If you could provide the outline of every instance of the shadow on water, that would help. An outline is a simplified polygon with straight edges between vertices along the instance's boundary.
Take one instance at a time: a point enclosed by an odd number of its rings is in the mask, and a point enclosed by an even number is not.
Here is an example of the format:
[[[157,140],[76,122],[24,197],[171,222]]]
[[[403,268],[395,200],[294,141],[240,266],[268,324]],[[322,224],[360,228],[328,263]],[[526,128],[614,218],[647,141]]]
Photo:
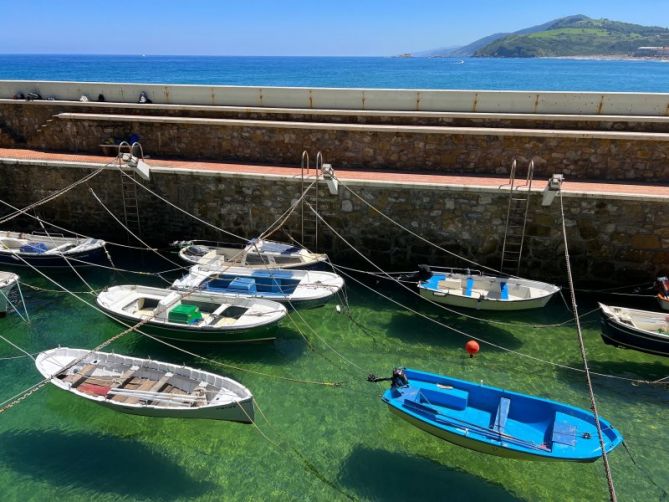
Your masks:
[[[139,442],[106,435],[83,433],[60,433],[56,431],[34,431],[11,431],[0,434],[1,460],[6,466],[26,476],[58,486],[75,486],[100,492],[109,492],[128,497],[157,500],[197,497],[217,487],[213,483],[192,478],[183,468]]]
[[[661,361],[645,362],[611,361],[598,361],[594,359],[588,359],[588,365],[591,372],[607,375],[611,375],[643,381],[652,382],[669,376],[669,365]],[[622,397],[626,395],[633,395],[636,401],[642,400],[652,403],[669,403],[666,385],[654,385],[642,383],[637,383],[601,376],[593,375],[593,383],[597,394],[608,394],[614,397]],[[585,389],[585,376],[581,373],[558,367],[556,372],[560,379],[575,389]],[[583,362],[579,360],[564,363],[570,367],[583,368]]]
[[[419,318],[413,314],[400,312],[392,315],[387,327],[388,334],[398,338],[407,343],[423,343],[451,348],[461,349],[468,338],[445,327],[439,326],[429,321]],[[439,322],[481,339],[509,349],[515,350],[522,346],[522,342],[511,333],[496,326],[470,321],[455,320],[442,315],[437,318]],[[488,350],[502,350],[491,346]]]
[[[444,466],[425,458],[381,450],[357,447],[344,463],[339,475],[339,481],[345,486],[354,490],[362,497],[383,501],[430,500],[468,501],[473,500],[515,501],[523,500],[510,494],[502,487],[469,473]]]
[[[307,350],[307,343],[296,331],[288,327],[280,326],[276,332],[276,339],[272,341],[234,344],[224,344],[188,343],[168,341],[167,342],[180,348],[207,358],[235,365],[251,364],[260,362],[271,365],[282,365],[289,364],[302,356]],[[196,367],[202,366],[202,360],[139,334],[134,334],[132,340],[125,345],[132,355],[170,362],[184,363]]]

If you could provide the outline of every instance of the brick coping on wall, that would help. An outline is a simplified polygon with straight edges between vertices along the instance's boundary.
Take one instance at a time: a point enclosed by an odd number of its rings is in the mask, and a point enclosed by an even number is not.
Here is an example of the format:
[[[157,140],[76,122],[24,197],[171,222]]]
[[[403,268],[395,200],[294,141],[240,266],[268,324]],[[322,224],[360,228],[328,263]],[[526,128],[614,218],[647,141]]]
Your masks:
[[[508,178],[504,177],[450,175],[446,174],[427,174],[377,170],[364,170],[338,169],[334,166],[336,176],[343,182],[353,185],[360,185],[392,187],[417,187],[429,189],[482,192],[496,192],[508,186]],[[146,159],[154,173],[177,173],[191,175],[234,177],[249,177],[259,179],[274,179],[278,178],[298,181],[302,178],[300,167],[267,165],[157,159]],[[563,185],[563,192],[566,197],[577,197],[634,200],[652,202],[669,202],[669,185],[640,183],[611,183],[592,181],[572,181],[566,180]],[[106,166],[111,169],[115,167],[115,158],[108,156],[54,153],[23,149],[0,148],[0,164],[9,165],[41,165],[47,167],[63,167],[92,169]],[[535,179],[532,191],[539,192],[543,190],[547,180]]]

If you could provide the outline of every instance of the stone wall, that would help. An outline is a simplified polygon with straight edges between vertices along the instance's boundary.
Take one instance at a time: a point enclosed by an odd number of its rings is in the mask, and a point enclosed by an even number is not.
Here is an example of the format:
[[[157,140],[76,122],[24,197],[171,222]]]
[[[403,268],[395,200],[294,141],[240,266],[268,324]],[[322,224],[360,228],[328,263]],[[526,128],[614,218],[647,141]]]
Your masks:
[[[559,171],[571,179],[636,180],[662,182],[669,180],[669,140],[599,139],[572,137],[534,137],[520,133],[510,136],[495,135],[495,127],[521,127],[527,129],[564,129],[669,133],[669,122],[585,121],[559,121],[534,119],[474,118],[432,118],[421,116],[326,116],[295,113],[271,114],[254,109],[244,112],[147,108],[110,105],[105,107],[56,104],[2,103],[0,107],[0,122],[16,141],[21,139],[27,147],[54,151],[100,153],[99,144],[113,138],[126,138],[132,133],[139,134],[146,153],[154,157],[172,157],[201,160],[254,162],[264,164],[296,164],[302,150],[323,151],[328,161],[339,168],[371,168],[446,172],[462,174],[506,174],[513,157],[529,158],[538,157],[544,161],[537,164],[537,175],[545,177]],[[432,125],[491,128],[485,135],[410,133],[406,132],[353,130],[328,130],[321,127],[283,128],[264,126],[175,124],[138,121],[132,122],[56,119],[53,115],[64,112],[157,115],[170,117],[235,118],[283,121],[308,121],[408,125]]]
[[[155,156],[158,151],[160,156],[246,162],[295,165],[302,150],[322,151],[326,159],[338,168],[369,168],[473,174],[507,174],[511,159],[540,157],[543,161],[536,164],[536,176],[549,177],[554,173],[563,173],[570,179],[665,181],[669,179],[669,142],[551,137],[547,138],[495,135],[493,130],[489,135],[433,134],[355,130],[335,130],[181,124],[137,122],[116,122],[56,119],[29,143],[38,149],[84,152],[99,152],[99,145],[105,138],[128,136],[131,132],[139,135],[145,152]]]
[[[650,280],[660,271],[669,269],[669,225],[662,216],[666,203],[615,198],[595,198],[570,195],[564,198],[574,276],[581,282],[593,280],[622,284]],[[459,190],[435,187],[402,187],[360,183],[349,185],[366,200],[407,228],[447,249],[495,268],[499,266],[508,194],[502,192]],[[265,230],[299,196],[300,184],[293,180],[205,174],[154,173],[146,185],[167,199],[202,218],[237,234],[251,238]],[[418,262],[462,267],[467,265],[423,243],[380,217],[342,186],[337,196],[331,196],[322,186],[320,212],[331,225],[365,255],[381,266],[398,270],[412,270]],[[539,194],[534,194],[531,201],[526,256],[521,275],[564,283],[564,249],[562,243],[558,200],[549,207],[541,207]],[[38,209],[38,214],[44,219],[83,233],[125,243],[127,235],[94,199],[86,186],[82,186]],[[22,207],[76,181],[89,172],[85,169],[29,166],[13,166],[2,164],[0,168],[0,199]],[[155,245],[163,245],[174,240],[202,238],[230,241],[227,237],[191,219],[139,189],[143,237]],[[88,183],[117,216],[123,215],[119,172],[105,171]],[[329,253],[336,263],[361,265],[365,263],[342,241],[321,224],[319,248]],[[274,237],[280,239],[290,236],[301,239],[299,210]],[[28,230],[29,221],[21,219],[15,225]]]

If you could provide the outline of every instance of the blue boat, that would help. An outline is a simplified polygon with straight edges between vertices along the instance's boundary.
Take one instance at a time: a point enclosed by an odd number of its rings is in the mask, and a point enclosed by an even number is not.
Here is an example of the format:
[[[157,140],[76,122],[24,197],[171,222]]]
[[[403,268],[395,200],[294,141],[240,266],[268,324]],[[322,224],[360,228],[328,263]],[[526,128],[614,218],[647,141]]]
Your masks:
[[[408,382],[403,386],[393,385],[381,398],[389,405],[390,410],[417,427],[451,443],[480,452],[513,459],[552,461],[592,462],[601,457],[601,449],[593,413],[564,403],[416,370],[406,369],[404,373]],[[606,451],[610,452],[623,441],[622,435],[605,420],[600,417]]]

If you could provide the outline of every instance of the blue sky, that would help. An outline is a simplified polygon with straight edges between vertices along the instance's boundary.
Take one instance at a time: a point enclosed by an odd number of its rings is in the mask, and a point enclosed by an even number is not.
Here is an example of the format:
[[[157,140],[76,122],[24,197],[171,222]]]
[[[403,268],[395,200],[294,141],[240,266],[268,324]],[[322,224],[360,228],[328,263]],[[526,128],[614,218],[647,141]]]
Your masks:
[[[382,56],[464,44],[495,32],[516,30],[567,15],[582,14],[641,24],[669,27],[669,2],[665,0],[564,0],[545,2],[538,0],[288,0],[137,0],[133,2],[114,2],[94,0],[34,0],[28,1],[0,0],[0,53],[181,54],[222,55],[321,55]]]

